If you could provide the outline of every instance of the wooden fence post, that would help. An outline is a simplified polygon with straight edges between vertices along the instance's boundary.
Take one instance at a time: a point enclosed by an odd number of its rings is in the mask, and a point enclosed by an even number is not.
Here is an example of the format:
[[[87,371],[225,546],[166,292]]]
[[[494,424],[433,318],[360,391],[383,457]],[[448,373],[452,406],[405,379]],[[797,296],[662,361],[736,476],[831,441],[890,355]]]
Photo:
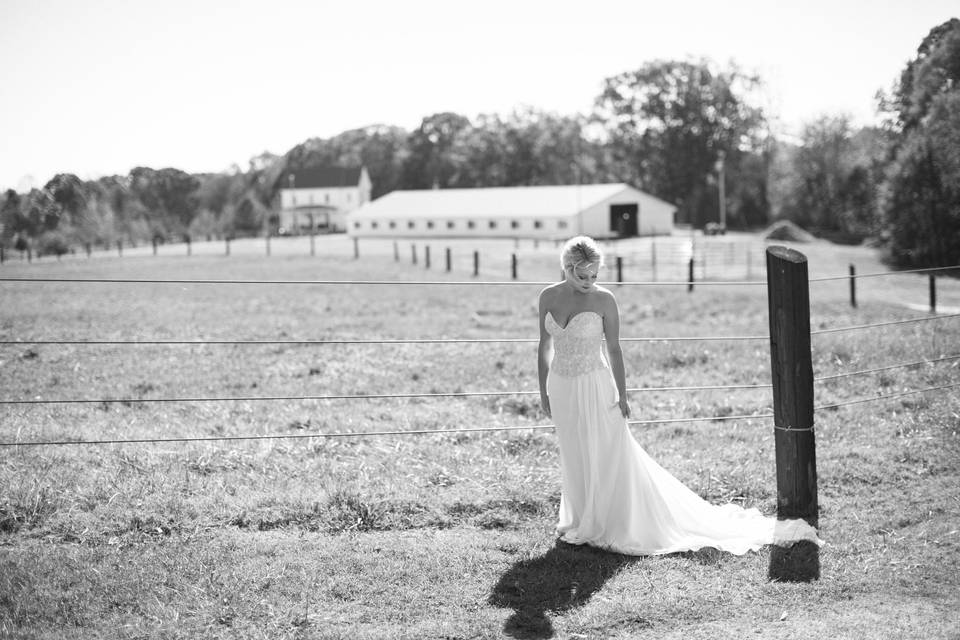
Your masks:
[[[849,266],[849,279],[850,297],[850,301],[851,307],[855,308],[857,307],[856,294],[856,274],[855,265],[851,264]]]
[[[622,256],[617,256],[616,259],[617,283],[623,283],[623,260]]]
[[[424,261],[425,269],[430,269],[431,264],[430,255],[430,246],[425,244],[424,253]]]
[[[473,254],[474,269],[473,274],[475,277],[479,275],[479,266],[480,262],[479,257],[479,251],[475,250]]]
[[[688,272],[688,292],[692,292],[694,287],[694,272],[695,264],[694,259],[692,256],[689,261]]]
[[[359,241],[358,237],[354,237],[353,239],[354,255],[354,259],[359,259],[359,245],[358,241]]]
[[[517,280],[517,253],[512,253],[511,256],[511,276],[513,280]]]
[[[931,314],[936,312],[936,277],[934,273],[929,273],[929,288],[930,310]]]
[[[766,250],[771,366],[774,412],[774,428],[777,486],[777,514],[779,519],[802,518],[816,528],[818,522],[818,507],[814,423],[813,382],[810,335],[808,267],[806,257],[797,251],[781,246],[772,246]],[[790,548],[776,547],[770,561],[769,577],[776,580],[805,581],[819,578],[820,569],[818,547],[813,543],[804,541]]]
[[[452,261],[451,250],[448,246],[445,250],[446,272],[450,272],[452,269]]]

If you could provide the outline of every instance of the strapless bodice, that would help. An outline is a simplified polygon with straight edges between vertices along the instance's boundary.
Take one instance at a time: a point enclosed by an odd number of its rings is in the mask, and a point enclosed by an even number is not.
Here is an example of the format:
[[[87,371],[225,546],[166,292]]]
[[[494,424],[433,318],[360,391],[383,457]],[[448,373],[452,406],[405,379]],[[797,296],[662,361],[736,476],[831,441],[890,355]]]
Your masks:
[[[545,328],[553,339],[554,353],[551,365],[551,372],[568,377],[576,377],[608,366],[602,354],[603,321],[600,315],[592,311],[575,313],[568,321],[566,327],[561,327],[549,311],[545,319]]]

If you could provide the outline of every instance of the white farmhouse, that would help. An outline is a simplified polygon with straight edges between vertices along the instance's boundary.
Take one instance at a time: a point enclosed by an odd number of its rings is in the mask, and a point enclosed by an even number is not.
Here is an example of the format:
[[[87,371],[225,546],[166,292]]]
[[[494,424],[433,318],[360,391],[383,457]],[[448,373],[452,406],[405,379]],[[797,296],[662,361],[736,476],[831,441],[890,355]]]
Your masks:
[[[394,191],[348,214],[348,233],[353,237],[495,237],[561,239],[583,234],[598,238],[608,238],[672,234],[674,224],[675,206],[623,183],[605,184]]]
[[[369,202],[372,185],[366,167],[318,167],[288,173],[281,178],[279,225],[282,233],[308,233],[311,229],[323,232],[345,231],[347,214]]]

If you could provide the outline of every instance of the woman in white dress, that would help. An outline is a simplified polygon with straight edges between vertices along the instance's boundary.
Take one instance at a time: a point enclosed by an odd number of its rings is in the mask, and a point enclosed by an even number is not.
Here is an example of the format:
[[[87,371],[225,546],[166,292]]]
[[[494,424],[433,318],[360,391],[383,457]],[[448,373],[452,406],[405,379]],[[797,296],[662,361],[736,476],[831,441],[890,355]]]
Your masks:
[[[649,457],[629,431],[630,406],[626,395],[624,365],[619,339],[619,309],[613,293],[595,283],[604,259],[595,241],[582,235],[566,242],[560,255],[565,279],[542,290],[539,299],[540,342],[537,356],[541,402],[545,413],[553,419],[558,437],[562,475],[562,490],[557,530],[562,540],[574,544],[587,544],[630,555],[654,555],[712,547],[740,555],[768,544],[786,544],[805,539],[821,545],[815,529],[802,520],[781,521],[733,504],[718,506],[707,503]]]

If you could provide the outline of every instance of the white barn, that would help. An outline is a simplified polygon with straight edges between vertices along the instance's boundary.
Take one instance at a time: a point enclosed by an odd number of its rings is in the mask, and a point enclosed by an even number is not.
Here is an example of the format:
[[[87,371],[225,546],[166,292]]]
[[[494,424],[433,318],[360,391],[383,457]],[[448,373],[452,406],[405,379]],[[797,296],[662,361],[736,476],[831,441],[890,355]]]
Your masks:
[[[347,234],[358,237],[485,237],[562,239],[581,234],[599,238],[662,235],[672,234],[676,207],[624,183],[606,184],[394,191],[351,212],[347,217]]]
[[[316,167],[288,173],[281,177],[279,224],[282,233],[306,233],[315,230],[333,232],[346,230],[346,218],[348,213],[370,201],[372,185],[366,167]]]

